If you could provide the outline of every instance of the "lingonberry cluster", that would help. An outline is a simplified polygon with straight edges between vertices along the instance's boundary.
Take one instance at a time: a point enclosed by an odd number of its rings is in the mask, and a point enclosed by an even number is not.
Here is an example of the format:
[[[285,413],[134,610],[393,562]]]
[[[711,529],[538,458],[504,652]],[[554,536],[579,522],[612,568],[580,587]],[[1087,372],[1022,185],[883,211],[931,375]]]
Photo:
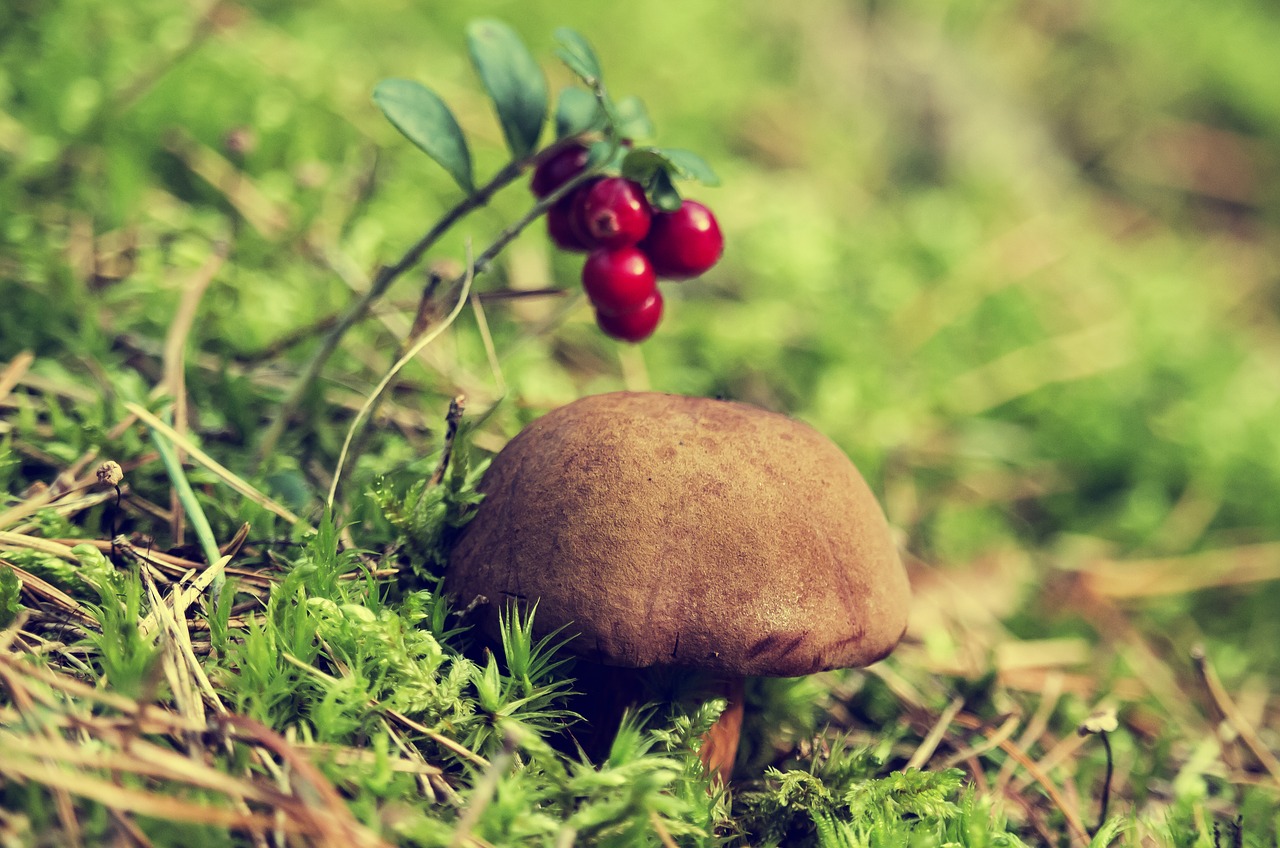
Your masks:
[[[587,179],[547,210],[547,226],[551,240],[563,250],[587,253],[581,279],[601,330],[611,337],[630,342],[641,342],[654,332],[663,314],[663,299],[657,285],[657,279],[683,280],[703,274],[717,262],[723,252],[723,240],[717,221],[707,206],[685,198],[678,209],[669,212],[654,209],[640,184],[620,176],[600,176]],[[544,159],[534,171],[531,188],[536,197],[545,198],[588,168],[589,150],[585,144],[571,143]]]

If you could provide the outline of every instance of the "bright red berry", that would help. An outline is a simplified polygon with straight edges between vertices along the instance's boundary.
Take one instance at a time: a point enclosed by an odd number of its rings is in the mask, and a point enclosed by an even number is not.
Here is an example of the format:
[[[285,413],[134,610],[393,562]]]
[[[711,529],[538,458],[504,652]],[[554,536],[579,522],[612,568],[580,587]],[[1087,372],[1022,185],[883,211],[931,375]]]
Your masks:
[[[583,267],[582,276],[585,292],[598,313],[610,316],[622,315],[640,309],[656,291],[656,279],[653,267],[648,257],[637,248],[628,246],[614,249],[598,248],[589,255]]]
[[[663,298],[657,289],[641,307],[631,312],[612,316],[596,311],[596,322],[603,332],[616,339],[633,343],[641,342],[653,334],[661,319],[663,311]]]
[[[587,146],[579,143],[573,143],[562,148],[541,161],[535,170],[531,182],[531,190],[536,197],[544,198],[578,175],[586,168],[589,152]]]
[[[636,182],[620,177],[607,177],[594,184],[582,199],[582,220],[587,232],[599,245],[607,247],[618,247],[637,244],[649,232],[651,215],[650,207],[642,187]]]
[[[654,214],[648,235],[641,245],[651,258],[658,276],[669,279],[685,279],[698,276],[712,267],[723,254],[723,238],[715,217],[707,207],[695,201],[685,199],[678,211]]]

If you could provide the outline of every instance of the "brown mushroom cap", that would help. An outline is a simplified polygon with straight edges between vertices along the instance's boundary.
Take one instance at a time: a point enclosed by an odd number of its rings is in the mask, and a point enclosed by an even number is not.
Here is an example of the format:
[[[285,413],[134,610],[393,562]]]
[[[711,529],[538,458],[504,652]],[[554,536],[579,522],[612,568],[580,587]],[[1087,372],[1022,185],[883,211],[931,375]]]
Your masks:
[[[489,598],[488,627],[495,630],[497,609],[516,599],[527,605],[537,601],[536,628],[542,634],[563,625],[578,635],[569,648],[603,664],[629,667],[682,666],[735,675],[799,676],[820,670],[867,665],[888,654],[904,633],[910,590],[881,509],[856,468],[830,440],[803,423],[744,404],[662,394],[622,392],[588,397],[549,413],[524,429],[495,457],[480,486],[486,497],[454,548],[446,578],[448,588],[465,603],[479,594]]]

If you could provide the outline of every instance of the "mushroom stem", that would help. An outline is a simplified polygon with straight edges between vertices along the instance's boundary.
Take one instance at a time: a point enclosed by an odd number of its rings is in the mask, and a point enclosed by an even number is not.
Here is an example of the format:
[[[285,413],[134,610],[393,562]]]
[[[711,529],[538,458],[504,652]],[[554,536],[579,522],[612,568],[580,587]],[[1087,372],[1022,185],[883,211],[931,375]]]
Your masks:
[[[723,785],[727,785],[732,775],[739,743],[744,711],[745,695],[744,677],[739,676],[722,678],[714,695],[727,698],[728,704],[716,722],[704,735],[699,755],[704,767]]]

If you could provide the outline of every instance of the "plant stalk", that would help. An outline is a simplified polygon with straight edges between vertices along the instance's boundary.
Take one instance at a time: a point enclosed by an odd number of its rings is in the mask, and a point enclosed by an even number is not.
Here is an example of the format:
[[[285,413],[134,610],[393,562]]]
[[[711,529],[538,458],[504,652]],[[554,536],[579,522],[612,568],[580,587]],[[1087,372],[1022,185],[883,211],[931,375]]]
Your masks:
[[[320,346],[310,359],[267,427],[258,448],[256,461],[259,465],[275,448],[286,426],[347,332],[367,315],[372,306],[384,295],[394,281],[417,264],[428,250],[461,219],[474,210],[487,204],[496,192],[515,180],[528,167],[561,146],[557,143],[536,154],[509,162],[488,182],[453,207],[393,264],[381,267],[368,288],[338,319],[321,340]],[[478,272],[528,223],[526,222],[512,233],[505,231],[493,248],[481,255],[474,269]],[[534,207],[538,216],[579,181],[575,180]],[[460,278],[455,283],[461,285]]]

